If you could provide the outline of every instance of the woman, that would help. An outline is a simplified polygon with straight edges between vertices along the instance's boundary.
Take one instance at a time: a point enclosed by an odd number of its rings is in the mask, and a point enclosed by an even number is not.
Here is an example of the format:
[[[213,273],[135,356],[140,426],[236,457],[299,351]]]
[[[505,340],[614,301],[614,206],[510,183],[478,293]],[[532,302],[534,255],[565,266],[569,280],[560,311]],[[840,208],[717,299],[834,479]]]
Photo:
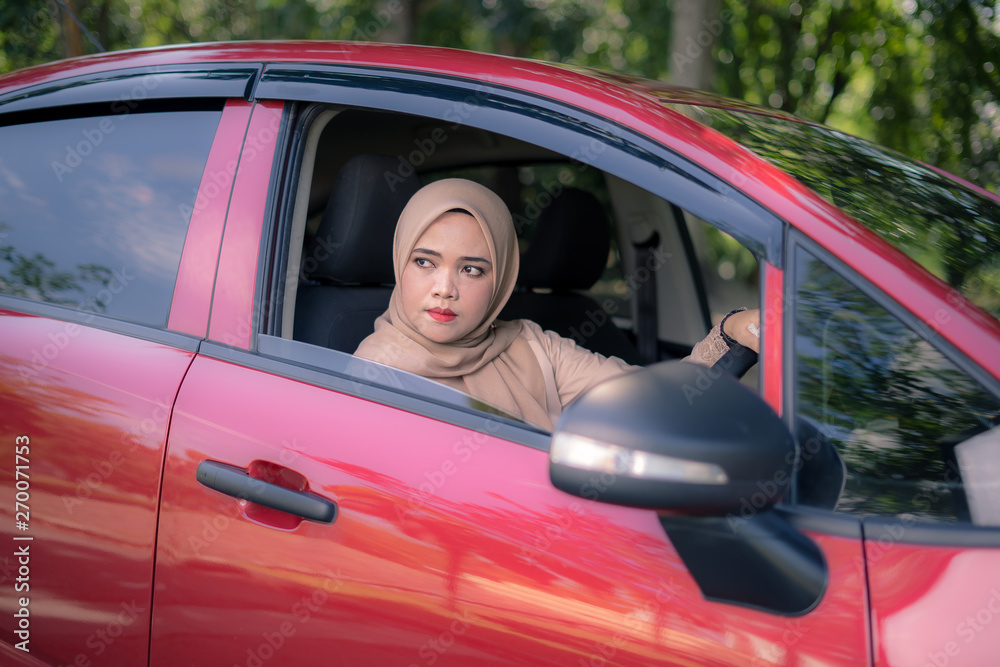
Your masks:
[[[387,312],[377,319],[374,333],[362,342],[355,355],[433,379],[471,395],[534,424],[551,430],[565,406],[587,389],[601,381],[637,369],[614,356],[609,358],[578,347],[575,343],[528,320],[505,322],[495,320],[514,290],[519,264],[517,242],[511,216],[503,201],[488,188],[464,179],[447,179],[424,186],[411,199],[400,216],[395,233],[393,253],[396,283]],[[758,351],[759,311],[734,311],[724,321],[726,335],[718,325],[696,346],[688,360],[710,366],[728,350],[727,337]]]

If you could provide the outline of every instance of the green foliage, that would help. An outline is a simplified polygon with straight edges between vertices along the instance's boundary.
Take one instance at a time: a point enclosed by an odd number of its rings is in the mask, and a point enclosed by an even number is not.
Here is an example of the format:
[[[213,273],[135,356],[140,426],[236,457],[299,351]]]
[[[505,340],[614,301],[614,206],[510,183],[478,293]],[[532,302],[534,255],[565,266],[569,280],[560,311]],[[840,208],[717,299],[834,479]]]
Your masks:
[[[48,0],[26,0],[21,3],[5,3],[0,5],[0,72],[10,71],[39,63],[62,58],[62,46],[57,22],[58,17],[52,13]]]
[[[704,109],[696,112],[699,119],[791,174],[955,288],[980,307],[1000,320],[1000,212],[992,200],[966,189],[928,167],[860,139],[829,128],[806,124],[777,121],[764,115],[735,113],[720,109]]]
[[[666,80],[672,58],[712,56],[717,61],[716,92],[789,111],[873,140],[966,177],[998,192],[1000,183],[1000,0],[723,0],[720,15],[684,44],[671,45],[672,7],[683,0],[652,2],[627,0],[67,0],[107,50],[195,41],[242,39],[344,39],[412,42],[477,50],[591,66]],[[69,55],[63,15],[54,0],[26,0],[0,5],[0,73]],[[79,41],[85,53],[97,50],[84,38]]]
[[[749,284],[754,284],[758,273],[758,264],[752,253],[732,237],[716,228],[706,224],[704,228],[705,244],[705,255],[708,265],[714,267],[716,272],[724,280],[736,280]]]
[[[1000,34],[997,0],[836,0],[832,2],[779,2],[775,0],[751,0],[747,2],[726,2],[731,18],[716,55],[720,63],[718,88],[731,96],[785,110],[876,141],[911,156],[965,176],[996,191],[1000,185],[1000,136]]]

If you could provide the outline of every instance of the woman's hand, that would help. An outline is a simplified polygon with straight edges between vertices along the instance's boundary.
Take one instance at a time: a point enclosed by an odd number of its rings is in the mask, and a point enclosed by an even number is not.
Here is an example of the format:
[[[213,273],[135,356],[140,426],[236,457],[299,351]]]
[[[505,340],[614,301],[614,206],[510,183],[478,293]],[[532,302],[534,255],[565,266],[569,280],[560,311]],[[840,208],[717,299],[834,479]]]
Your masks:
[[[753,309],[734,313],[727,318],[724,323],[724,333],[732,338],[742,345],[758,353],[760,349],[760,309]]]

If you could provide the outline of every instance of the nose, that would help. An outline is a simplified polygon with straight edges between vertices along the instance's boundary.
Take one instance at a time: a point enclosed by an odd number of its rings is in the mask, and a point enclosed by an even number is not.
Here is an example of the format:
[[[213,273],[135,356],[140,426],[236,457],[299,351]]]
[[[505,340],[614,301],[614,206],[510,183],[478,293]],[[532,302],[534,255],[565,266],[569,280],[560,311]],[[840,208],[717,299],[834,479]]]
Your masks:
[[[444,270],[440,270],[436,272],[433,288],[433,294],[437,297],[447,299],[453,299],[457,297],[458,292],[456,283],[450,271]]]

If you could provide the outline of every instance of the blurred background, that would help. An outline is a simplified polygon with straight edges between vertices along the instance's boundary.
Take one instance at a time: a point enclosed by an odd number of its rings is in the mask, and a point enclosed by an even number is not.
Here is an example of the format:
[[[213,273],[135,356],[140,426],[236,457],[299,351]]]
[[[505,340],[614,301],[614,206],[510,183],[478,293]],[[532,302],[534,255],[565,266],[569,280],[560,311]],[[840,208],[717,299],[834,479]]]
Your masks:
[[[0,7],[0,72],[87,53],[189,42],[260,39],[336,39],[427,44],[579,64],[691,86],[787,111],[875,141],[964,177],[996,193],[1000,185],[1000,0],[657,0],[104,0],[5,0]]]

